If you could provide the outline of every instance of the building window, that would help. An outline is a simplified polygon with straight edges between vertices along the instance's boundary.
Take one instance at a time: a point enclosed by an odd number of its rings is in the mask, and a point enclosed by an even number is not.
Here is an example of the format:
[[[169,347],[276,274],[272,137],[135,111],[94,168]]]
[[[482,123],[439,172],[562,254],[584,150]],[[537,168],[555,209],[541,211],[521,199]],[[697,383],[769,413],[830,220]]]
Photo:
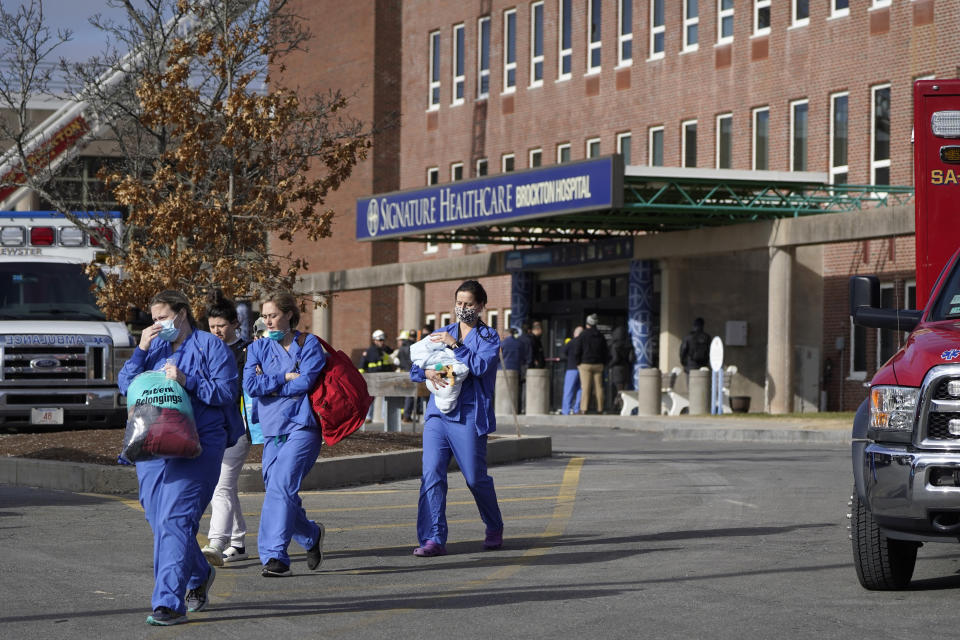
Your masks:
[[[717,147],[716,166],[720,169],[732,169],[732,134],[733,118],[732,114],[724,114],[718,116],[716,121],[717,141]]]
[[[653,127],[649,129],[648,142],[648,166],[664,166],[664,128],[662,127]]]
[[[424,326],[429,328],[432,331],[436,329],[436,314],[426,314],[425,317]]]
[[[503,58],[504,62],[503,73],[503,93],[511,93],[515,91],[516,83],[516,9],[509,9],[504,12],[504,25]]]
[[[587,139],[585,149],[587,158],[594,158],[599,157],[600,153],[600,139],[598,138]]]
[[[831,130],[830,135],[830,184],[844,184],[848,182],[848,130],[849,126],[848,101],[848,93],[831,94],[830,113]]]
[[[840,17],[849,15],[849,0],[831,0],[831,18]]]
[[[464,166],[463,163],[452,163],[450,170],[450,178],[451,182],[463,180],[464,175],[463,170]]]
[[[506,173],[514,171],[515,167],[515,158],[514,154],[504,154],[502,157],[501,168],[502,172]]]
[[[498,320],[498,311],[494,310],[488,310],[487,315],[487,325],[496,331],[499,331]]]
[[[632,4],[633,0],[618,0],[619,4],[618,19],[619,46],[618,49],[618,66],[626,66],[632,64]]]
[[[440,100],[440,31],[430,32],[429,39],[429,84],[428,107],[431,111],[439,108]]]
[[[717,12],[718,16],[717,23],[717,44],[732,42],[734,38],[734,0],[717,0]]]
[[[427,169],[427,185],[435,185],[439,184],[439,167],[432,167]]]
[[[559,0],[559,30],[558,35],[559,51],[558,80],[563,80],[571,78],[572,66],[572,0]]]
[[[904,299],[905,305],[904,309],[916,310],[916,282],[912,280],[905,282],[905,295]]]
[[[682,167],[697,167],[697,120],[682,122],[681,129]]]
[[[850,370],[849,379],[858,380],[862,380],[866,378],[866,363],[867,359],[866,338],[866,328],[859,325],[854,325],[851,317],[850,322],[850,360],[849,364]]]
[[[490,33],[491,25],[489,15],[478,19],[478,39],[479,43],[478,52],[478,85],[477,94],[478,98],[487,98],[489,93],[490,55]]]
[[[771,23],[771,0],[754,0],[753,35],[765,35],[770,33]]]
[[[536,168],[542,166],[542,149],[538,148],[529,151],[529,155],[528,159],[530,168]]]
[[[508,328],[512,326],[511,324],[511,309],[505,309],[503,312],[503,326]]]
[[[651,0],[650,5],[650,59],[656,59],[664,57],[665,41],[665,27],[664,4],[665,0]]]
[[[894,330],[886,329],[877,329],[877,366],[878,368],[890,358],[894,355],[899,347],[899,338],[902,333]],[[894,283],[882,283],[880,286],[880,308],[894,309],[899,307],[896,300]]]
[[[808,158],[808,100],[803,100],[791,102],[791,147],[790,151],[792,171],[806,171]]]
[[[587,60],[587,73],[594,73],[599,71],[601,67],[601,52],[602,0],[588,0],[588,30],[587,39],[588,43]]]
[[[488,162],[486,158],[481,158],[476,161],[475,172],[475,177],[482,177],[488,175]]]
[[[451,316],[450,312],[440,313],[440,326],[448,326],[451,322]]]
[[[871,169],[872,185],[890,185],[890,110],[891,88],[888,84],[872,87],[872,104],[871,119],[872,123],[871,136]]]
[[[462,23],[453,27],[453,57],[452,61],[453,71],[453,81],[452,104],[457,105],[464,103],[465,89],[465,27]]]
[[[698,47],[698,29],[699,23],[698,0],[683,0],[683,51],[695,51]]]
[[[764,108],[753,109],[753,170],[765,170],[769,169],[769,108]]]
[[[791,18],[792,18],[791,25],[794,27],[806,26],[809,22],[809,0],[791,0],[792,5]]]
[[[621,155],[625,166],[631,165],[632,161],[632,157],[631,142],[632,138],[631,133],[627,132],[628,133],[621,133],[616,136],[616,152]]]
[[[543,81],[544,49],[544,6],[543,2],[536,2],[531,5],[530,44],[530,87],[536,87],[541,86]]]
[[[557,145],[557,163],[565,163],[570,162],[571,158],[571,145],[567,143]]]

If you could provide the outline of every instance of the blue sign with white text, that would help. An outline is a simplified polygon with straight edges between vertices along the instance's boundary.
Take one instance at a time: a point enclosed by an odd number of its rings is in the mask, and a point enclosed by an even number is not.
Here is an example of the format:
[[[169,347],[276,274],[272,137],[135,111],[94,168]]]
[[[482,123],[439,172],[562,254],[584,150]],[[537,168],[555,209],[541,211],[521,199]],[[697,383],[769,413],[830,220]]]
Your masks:
[[[619,207],[622,202],[623,165],[619,155],[594,159],[434,186],[358,199],[356,213],[356,240],[374,240],[409,235],[418,235],[435,231],[491,225],[503,222]]]

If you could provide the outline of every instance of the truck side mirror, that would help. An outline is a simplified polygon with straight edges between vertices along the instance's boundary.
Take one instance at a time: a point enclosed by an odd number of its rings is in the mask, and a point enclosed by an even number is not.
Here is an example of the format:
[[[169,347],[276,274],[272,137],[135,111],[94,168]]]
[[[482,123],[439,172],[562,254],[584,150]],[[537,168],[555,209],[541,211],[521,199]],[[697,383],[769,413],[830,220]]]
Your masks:
[[[872,308],[879,308],[880,304],[880,286],[879,279],[874,275],[856,275],[849,278],[849,312],[851,316],[855,316],[858,308],[864,306]]]

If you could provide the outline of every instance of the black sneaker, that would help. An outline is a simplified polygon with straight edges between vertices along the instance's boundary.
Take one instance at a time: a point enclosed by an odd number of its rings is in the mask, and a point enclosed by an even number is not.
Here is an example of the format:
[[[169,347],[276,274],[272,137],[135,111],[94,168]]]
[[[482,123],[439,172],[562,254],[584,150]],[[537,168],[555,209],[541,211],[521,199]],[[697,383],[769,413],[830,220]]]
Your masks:
[[[310,570],[316,570],[321,566],[323,559],[323,554],[322,550],[325,533],[325,528],[322,523],[318,523],[319,531],[317,539],[314,545],[306,551],[307,557],[307,565]]]
[[[207,579],[199,586],[193,589],[188,590],[185,598],[185,602],[188,612],[197,612],[203,610],[208,603],[208,594],[213,582],[215,578],[215,569],[211,565]]]
[[[288,565],[284,564],[277,559],[270,559],[263,568],[262,575],[264,577],[290,577],[292,573]]]
[[[179,613],[167,607],[161,606],[155,609],[152,615],[148,616],[146,620],[147,623],[154,626],[170,626],[182,623],[188,622],[187,616]]]

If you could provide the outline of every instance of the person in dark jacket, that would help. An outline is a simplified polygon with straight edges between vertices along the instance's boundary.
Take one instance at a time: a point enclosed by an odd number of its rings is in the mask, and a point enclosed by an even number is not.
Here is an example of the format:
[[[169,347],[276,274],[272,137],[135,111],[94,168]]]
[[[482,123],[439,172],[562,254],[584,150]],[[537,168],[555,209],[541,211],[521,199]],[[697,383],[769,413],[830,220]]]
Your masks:
[[[384,331],[377,329],[372,334],[372,344],[364,351],[359,371],[367,373],[389,372],[395,369],[391,356],[393,349],[386,345],[386,335]],[[375,403],[371,403],[365,422],[370,423],[373,419],[374,407]]]
[[[631,374],[636,357],[633,347],[626,329],[622,324],[613,329],[612,342],[610,346],[611,357],[609,363],[609,375],[611,384],[614,390],[614,406],[619,414],[622,404],[621,391],[632,388],[631,381]]]
[[[590,396],[592,391],[596,401],[596,413],[602,413],[604,405],[603,374],[605,364],[608,360],[608,349],[605,337],[599,331],[596,326],[598,321],[597,314],[590,314],[586,319],[586,326],[575,347],[576,360],[582,388],[582,393],[580,405],[581,413],[586,414],[589,408]]]
[[[498,364],[498,368],[510,370],[520,371],[526,359],[526,348],[523,342],[517,338],[517,333],[516,329],[507,329],[503,334],[503,338],[501,342],[501,347],[503,358],[503,364]]]
[[[412,337],[417,332],[406,331],[402,331],[398,337],[398,344],[397,348],[393,354],[394,358],[394,363],[399,371],[409,372],[412,365],[412,361],[410,355],[410,347],[412,343]],[[410,396],[404,399],[404,405],[402,421],[406,423],[411,423],[417,398]]]
[[[576,346],[583,330],[583,326],[577,326],[573,332],[572,338],[568,338],[561,351],[560,358],[566,363],[562,401],[562,415],[570,415],[579,413],[579,407],[581,399],[581,387],[576,356]]]
[[[523,332],[519,339],[525,346],[526,359],[524,363],[523,372],[528,368],[543,368],[545,364],[543,347],[539,337],[542,333],[542,328],[539,322],[529,323],[526,322],[522,324]]]
[[[694,321],[692,331],[685,336],[680,346],[680,357],[681,363],[687,373],[693,369],[709,366],[709,351],[712,337],[704,331],[704,319],[698,316]]]

